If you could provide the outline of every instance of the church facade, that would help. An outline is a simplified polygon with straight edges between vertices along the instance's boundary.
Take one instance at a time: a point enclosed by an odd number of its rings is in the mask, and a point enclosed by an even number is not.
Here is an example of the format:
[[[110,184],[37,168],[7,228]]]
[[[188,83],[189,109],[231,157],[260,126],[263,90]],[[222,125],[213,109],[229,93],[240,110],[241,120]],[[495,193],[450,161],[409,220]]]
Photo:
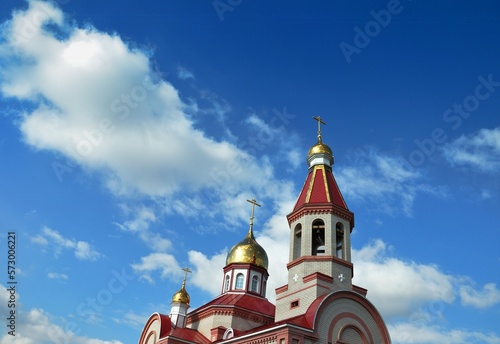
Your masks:
[[[318,141],[309,151],[307,156],[308,172],[305,182],[293,209],[287,217],[290,230],[290,240],[287,284],[276,289],[276,305],[266,300],[268,257],[266,252],[255,240],[253,232],[254,208],[260,205],[254,200],[249,200],[252,205],[252,215],[248,232],[244,239],[233,247],[228,254],[219,296],[206,304],[188,313],[190,299],[185,287],[186,276],[180,289],[172,298],[170,315],[155,313],[146,322],[138,344],[178,344],[182,343],[203,344],[207,343],[258,344],[385,344],[391,342],[385,323],[377,310],[366,297],[367,289],[352,284],[353,272],[350,237],[354,226],[354,215],[348,208],[332,173],[334,158],[330,147],[321,141],[321,117],[314,117],[318,122]]]

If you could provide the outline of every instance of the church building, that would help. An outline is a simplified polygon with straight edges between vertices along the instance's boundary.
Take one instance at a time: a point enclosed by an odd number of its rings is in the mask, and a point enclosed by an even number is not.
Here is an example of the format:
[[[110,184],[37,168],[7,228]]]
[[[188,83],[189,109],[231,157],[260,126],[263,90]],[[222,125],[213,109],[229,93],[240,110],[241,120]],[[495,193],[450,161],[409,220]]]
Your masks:
[[[230,344],[382,344],[391,343],[389,333],[381,316],[372,303],[366,298],[367,290],[352,283],[354,271],[351,259],[351,235],[354,225],[354,215],[348,208],[332,172],[334,160],[331,148],[321,141],[321,117],[313,117],[318,123],[318,140],[310,149],[307,156],[308,171],[305,182],[294,207],[287,216],[290,232],[288,275],[287,284],[276,289],[276,305],[266,299],[269,261],[266,251],[256,242],[253,232],[254,206],[260,206],[255,199],[248,201],[253,204],[248,232],[243,240],[235,245],[228,253],[221,286],[221,294],[211,301],[189,312],[190,298],[186,290],[187,269],[181,289],[172,297],[170,314],[153,313],[145,325],[138,344],[179,344],[183,343],[200,344],[219,343]]]

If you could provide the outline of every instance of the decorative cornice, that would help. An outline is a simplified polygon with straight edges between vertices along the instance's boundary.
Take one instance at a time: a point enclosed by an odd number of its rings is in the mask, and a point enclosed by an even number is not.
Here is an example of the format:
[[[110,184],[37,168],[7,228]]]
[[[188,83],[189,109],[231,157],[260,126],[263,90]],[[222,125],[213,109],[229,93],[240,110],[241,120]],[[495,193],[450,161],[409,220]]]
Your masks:
[[[332,256],[302,256],[292,261],[287,264],[287,269],[289,270],[293,267],[303,263],[306,262],[333,262],[339,264],[351,269],[352,272],[353,268],[353,264],[352,263],[336,257]]]
[[[274,322],[274,317],[246,309],[233,305],[212,305],[200,310],[196,310],[188,314],[186,323],[191,324],[195,322],[198,322],[208,317],[217,315],[224,316],[236,316],[243,319],[249,319],[256,322],[263,324],[269,324]]]
[[[247,263],[232,263],[227,265],[223,268],[223,270],[224,274],[231,270],[236,269],[246,269],[259,272],[263,274],[266,278],[269,277],[269,274],[265,268],[253,264]]]
[[[359,286],[355,285],[352,285],[352,290],[364,296],[365,298],[367,294],[367,292],[368,290]]]
[[[275,293],[278,294],[280,294],[287,291],[288,289],[288,285],[284,285],[284,286],[279,287],[275,289]]]
[[[332,276],[329,276],[319,272],[315,272],[311,274],[303,277],[303,282],[306,283],[311,281],[318,280],[324,281],[328,283],[332,284],[334,280]]]
[[[354,213],[348,210],[331,203],[319,204],[305,204],[293,212],[287,215],[288,224],[291,225],[291,223],[302,217],[306,215],[331,214],[333,214],[350,222],[351,232],[354,226]]]

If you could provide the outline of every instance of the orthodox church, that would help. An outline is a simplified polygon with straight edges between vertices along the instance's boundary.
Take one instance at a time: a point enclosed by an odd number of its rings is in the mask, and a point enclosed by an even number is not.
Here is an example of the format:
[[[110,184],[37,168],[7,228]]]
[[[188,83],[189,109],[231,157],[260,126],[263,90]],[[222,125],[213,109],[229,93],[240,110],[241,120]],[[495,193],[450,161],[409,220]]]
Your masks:
[[[259,205],[253,198],[249,230],[244,239],[233,247],[227,255],[220,295],[206,304],[189,312],[190,298],[186,290],[187,269],[181,289],[172,296],[170,315],[153,313],[145,325],[138,344],[178,344],[182,343],[203,344],[215,343],[248,344],[380,344],[391,343],[389,333],[381,316],[372,303],[366,299],[367,290],[352,283],[353,273],[350,236],[354,226],[354,214],[349,210],[332,173],[334,159],[331,148],[321,141],[321,117],[313,117],[318,123],[318,141],[310,149],[307,156],[308,170],[305,182],[294,207],[287,216],[290,232],[290,240],[287,284],[276,289],[276,306],[266,299],[266,286],[268,278],[268,255],[255,239],[253,232],[254,208]]]

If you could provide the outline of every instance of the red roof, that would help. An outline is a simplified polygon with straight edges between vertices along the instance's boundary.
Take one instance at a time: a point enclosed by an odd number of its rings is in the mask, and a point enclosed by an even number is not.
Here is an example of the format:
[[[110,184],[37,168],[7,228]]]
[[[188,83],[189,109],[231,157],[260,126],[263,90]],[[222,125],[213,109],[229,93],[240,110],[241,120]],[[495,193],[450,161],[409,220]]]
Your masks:
[[[314,167],[309,173],[293,210],[295,211],[301,207],[308,204],[312,205],[325,204],[333,204],[347,210],[348,208],[332,173],[331,170],[323,165],[319,165]]]
[[[247,294],[241,293],[227,293],[220,296],[201,307],[193,312],[193,313],[211,306],[234,306],[239,307],[244,309],[262,314],[266,316],[274,317],[275,313],[275,306],[266,299],[259,297]]]
[[[156,335],[159,343],[169,343],[182,341],[187,343],[202,344],[208,344],[213,343],[196,330],[188,328],[172,327],[170,316],[158,313],[154,313],[148,320],[141,334],[141,337],[138,343],[144,343],[148,341],[148,337],[152,333],[156,332],[156,328],[151,326],[155,321],[159,321],[160,331]]]
[[[278,327],[285,324],[298,326],[307,329],[314,329],[314,319],[318,308],[322,301],[327,295],[327,293],[317,298],[309,307],[305,314],[299,315],[276,322],[258,327],[247,331],[241,334],[249,334],[273,328]]]
[[[208,344],[212,343],[212,342],[196,330],[188,328],[173,328],[170,332],[165,338],[170,338],[181,339],[190,342],[200,344]]]

